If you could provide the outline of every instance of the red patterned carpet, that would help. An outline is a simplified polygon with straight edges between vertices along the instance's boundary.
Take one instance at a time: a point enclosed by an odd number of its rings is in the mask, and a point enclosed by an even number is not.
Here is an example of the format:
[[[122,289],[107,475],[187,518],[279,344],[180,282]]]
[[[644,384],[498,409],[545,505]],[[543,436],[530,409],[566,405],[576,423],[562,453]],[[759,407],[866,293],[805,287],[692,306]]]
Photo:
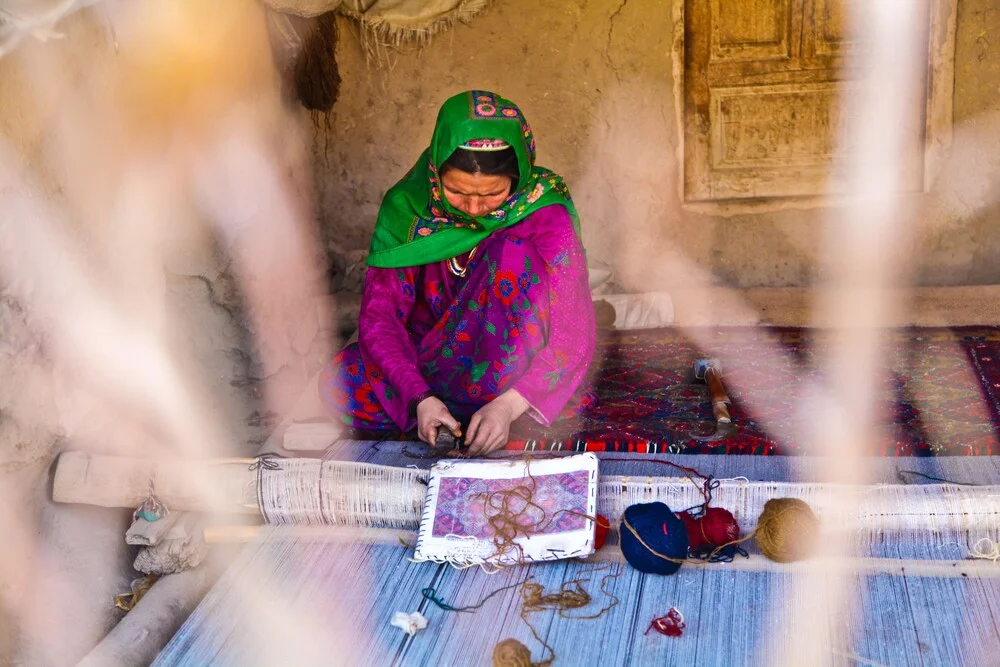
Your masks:
[[[734,436],[716,442],[698,439],[715,431],[706,387],[688,382],[694,361],[707,356],[679,329],[603,333],[590,378],[598,400],[577,418],[544,428],[525,418],[514,426],[508,449],[555,449],[585,451],[674,452],[709,454],[809,454],[800,437],[803,401],[825,382],[815,366],[829,336],[821,330],[794,328],[767,329],[747,327],[698,332],[697,340],[712,340],[712,355],[722,359],[725,383],[733,401],[731,413],[738,430]],[[1000,327],[961,327],[957,328],[917,328],[887,331],[879,354],[885,371],[876,411],[882,424],[875,456],[1000,455]]]

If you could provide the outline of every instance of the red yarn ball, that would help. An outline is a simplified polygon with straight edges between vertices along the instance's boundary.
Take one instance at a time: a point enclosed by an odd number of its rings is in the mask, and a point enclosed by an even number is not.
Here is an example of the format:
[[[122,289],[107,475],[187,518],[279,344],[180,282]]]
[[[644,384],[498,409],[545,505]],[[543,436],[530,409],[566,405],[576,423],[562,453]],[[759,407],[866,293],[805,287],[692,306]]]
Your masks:
[[[696,518],[686,511],[677,513],[678,518],[680,518],[685,527],[689,542],[689,549],[695,551],[704,547],[706,543],[704,539],[701,535],[701,526],[700,519]]]
[[[610,523],[607,518],[602,515],[598,514],[596,516],[597,521],[595,523],[595,550],[600,549],[604,544],[608,536],[610,529]]]
[[[724,508],[716,507],[710,507],[705,512],[703,516],[696,518],[687,512],[683,512],[678,515],[684,524],[688,536],[690,551],[695,552],[710,547],[717,547],[739,539],[740,528],[733,514]]]

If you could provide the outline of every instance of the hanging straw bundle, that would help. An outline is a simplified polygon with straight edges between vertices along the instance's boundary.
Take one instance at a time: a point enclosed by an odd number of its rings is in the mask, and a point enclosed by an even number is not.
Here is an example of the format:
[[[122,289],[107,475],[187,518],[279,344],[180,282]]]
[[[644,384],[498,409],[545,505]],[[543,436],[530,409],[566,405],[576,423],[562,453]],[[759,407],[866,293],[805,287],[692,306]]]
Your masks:
[[[308,21],[308,25],[303,32],[302,41],[302,49],[295,63],[294,74],[294,83],[297,96],[303,106],[312,111],[330,111],[338,98],[341,79],[336,59],[336,49],[338,34],[336,16],[334,12],[328,12]]]

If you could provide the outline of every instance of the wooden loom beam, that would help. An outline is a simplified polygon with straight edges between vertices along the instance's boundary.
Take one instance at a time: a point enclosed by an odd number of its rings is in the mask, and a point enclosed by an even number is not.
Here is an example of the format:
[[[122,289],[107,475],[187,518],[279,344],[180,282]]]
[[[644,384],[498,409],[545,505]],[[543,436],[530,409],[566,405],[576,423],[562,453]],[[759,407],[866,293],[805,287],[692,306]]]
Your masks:
[[[60,455],[56,464],[52,494],[54,502],[87,504],[105,507],[136,508],[149,496],[151,480],[157,498],[171,510],[249,514],[259,514],[256,493],[256,471],[249,469],[256,459],[172,460],[158,460],[93,454],[79,451],[67,451]]]

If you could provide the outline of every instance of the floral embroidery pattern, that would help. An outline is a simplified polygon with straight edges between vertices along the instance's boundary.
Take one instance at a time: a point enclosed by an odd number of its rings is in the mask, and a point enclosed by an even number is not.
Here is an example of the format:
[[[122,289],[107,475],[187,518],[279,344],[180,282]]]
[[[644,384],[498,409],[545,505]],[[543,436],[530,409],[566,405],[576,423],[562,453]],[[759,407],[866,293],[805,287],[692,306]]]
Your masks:
[[[550,324],[559,290],[555,286],[573,283],[588,302],[582,253],[569,224],[553,241],[565,235],[568,247],[542,255],[534,242],[536,226],[526,220],[526,224],[495,232],[481,242],[462,279],[451,273],[441,263],[398,269],[381,269],[379,274],[385,306],[394,310],[413,343],[419,380],[442,397],[455,418],[467,420],[478,408],[513,386],[532,393],[530,400],[535,409],[544,404],[546,395],[565,395],[554,410],[566,405],[567,415],[577,410],[580,396],[571,400],[566,389],[579,370],[571,349],[551,337]],[[396,374],[386,378],[373,359],[362,360],[358,345],[347,347],[323,373],[323,400],[331,414],[338,411],[346,422],[359,428],[383,428],[405,420],[413,427],[409,403],[401,401],[393,382],[416,393],[409,378]],[[516,385],[538,363],[528,382]],[[551,419],[559,416],[547,405],[549,411],[541,413]],[[379,350],[373,347],[364,353],[375,357]]]
[[[544,184],[538,183],[530,194],[526,198],[527,203],[533,203],[538,200],[545,191]]]
[[[532,357],[523,353],[524,349],[539,348],[544,342],[544,328],[541,323],[546,320],[551,296],[546,289],[539,289],[544,278],[536,271],[521,239],[507,234],[500,243],[484,243],[482,254],[476,256],[469,264],[469,271],[481,277],[464,284],[458,297],[445,313],[439,326],[446,338],[438,353],[452,367],[444,379],[455,403],[481,404],[497,396],[510,386],[512,379],[523,374]],[[429,375],[431,362],[425,362],[421,370]],[[479,332],[477,336],[470,335],[471,328]]]
[[[383,375],[377,367],[365,368],[356,345],[344,349],[334,358],[332,363],[323,369],[320,376],[320,385],[325,388],[325,393],[328,398],[328,408],[333,408],[341,420],[350,426],[358,422],[370,424],[372,428],[391,425],[391,421],[385,414],[376,393],[380,391],[390,401],[395,395],[395,391],[383,382]]]
[[[515,295],[516,283],[517,279],[513,272],[506,270],[497,273],[494,282],[493,290],[495,295],[505,305],[510,305]]]

